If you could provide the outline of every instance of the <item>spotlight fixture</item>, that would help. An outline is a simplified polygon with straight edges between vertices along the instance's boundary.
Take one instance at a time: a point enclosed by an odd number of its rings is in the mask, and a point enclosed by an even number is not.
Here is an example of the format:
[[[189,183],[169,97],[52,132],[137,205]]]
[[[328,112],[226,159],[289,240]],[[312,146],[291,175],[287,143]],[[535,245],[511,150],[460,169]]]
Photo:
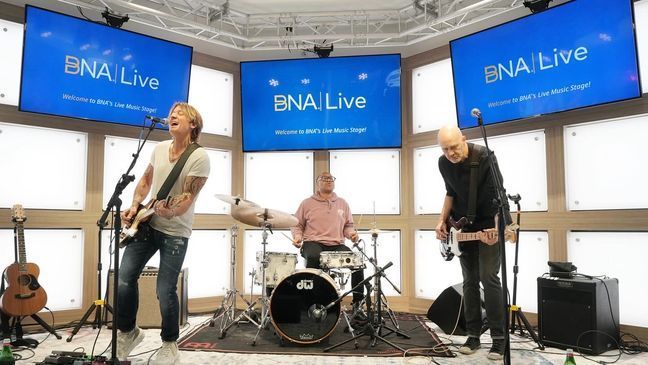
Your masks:
[[[312,52],[316,53],[319,58],[325,58],[329,57],[332,52],[334,47],[333,44],[331,44],[327,46],[321,46],[315,45]]]
[[[523,3],[524,6],[530,9],[532,13],[536,13],[541,12],[547,9],[549,5],[549,3],[554,0],[525,0]]]
[[[103,18],[105,18],[107,24],[112,27],[117,28],[121,28],[123,24],[129,20],[129,19],[128,15],[122,16],[121,16],[110,11],[107,7],[105,11],[101,13]]]

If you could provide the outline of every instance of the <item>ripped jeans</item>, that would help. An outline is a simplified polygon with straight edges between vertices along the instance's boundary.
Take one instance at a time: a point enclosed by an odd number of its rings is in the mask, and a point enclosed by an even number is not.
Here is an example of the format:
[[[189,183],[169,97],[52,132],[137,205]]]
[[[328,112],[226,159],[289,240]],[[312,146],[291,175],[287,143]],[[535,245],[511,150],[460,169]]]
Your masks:
[[[150,233],[143,238],[135,237],[124,251],[120,266],[119,276],[117,326],[120,331],[130,331],[135,327],[139,302],[138,281],[140,275],[149,259],[159,250],[160,254],[160,262],[157,280],[156,291],[159,302],[162,321],[161,337],[163,341],[176,341],[179,336],[179,302],[176,289],[178,277],[181,270],[188,246],[188,238],[168,235],[151,228]]]

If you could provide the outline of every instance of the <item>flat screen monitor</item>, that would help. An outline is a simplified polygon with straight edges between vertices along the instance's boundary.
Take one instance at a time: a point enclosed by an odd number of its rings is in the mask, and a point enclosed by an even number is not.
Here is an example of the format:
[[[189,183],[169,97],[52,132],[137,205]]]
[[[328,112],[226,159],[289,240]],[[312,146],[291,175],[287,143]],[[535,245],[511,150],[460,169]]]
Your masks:
[[[191,47],[135,33],[31,6],[26,6],[24,43],[19,107],[21,111],[140,126],[146,115],[165,117],[175,101],[187,101],[192,57]]]
[[[382,148],[401,147],[401,117],[400,54],[385,55],[246,62],[241,63],[241,93],[243,150],[247,152],[258,151]]]
[[[631,0],[574,0],[544,11],[455,40],[450,43],[458,123],[462,129],[477,126],[477,119],[471,115],[471,109],[480,109],[485,125],[618,101],[641,96],[641,92],[633,18],[633,9]]]

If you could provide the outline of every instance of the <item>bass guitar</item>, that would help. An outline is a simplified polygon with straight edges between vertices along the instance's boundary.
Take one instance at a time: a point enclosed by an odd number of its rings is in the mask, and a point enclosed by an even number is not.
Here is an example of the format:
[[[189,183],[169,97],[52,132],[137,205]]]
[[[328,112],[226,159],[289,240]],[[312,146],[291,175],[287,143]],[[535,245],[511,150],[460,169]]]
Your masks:
[[[148,221],[155,212],[154,207],[159,200],[155,199],[152,199],[145,205],[140,204],[131,224],[120,231],[119,244],[120,248],[123,248],[129,244],[138,232],[141,225]],[[173,208],[189,197],[185,194],[181,194],[173,197],[169,196],[166,200],[166,207]]]
[[[462,232],[461,230],[468,221],[466,217],[462,217],[459,221],[455,221],[451,218],[448,219],[449,232],[445,240],[440,240],[440,244],[439,246],[441,255],[446,261],[450,261],[456,256],[460,256],[463,254],[459,244],[460,242],[475,241],[480,241],[478,234],[481,232]],[[505,231],[505,241],[515,241],[517,229],[520,227],[516,224],[510,224]],[[492,233],[496,238],[498,234],[496,231]]]
[[[26,255],[24,233],[24,223],[26,219],[22,205],[17,204],[12,207],[12,219],[15,225],[19,255],[19,261],[8,266],[5,272],[5,276],[8,286],[0,299],[0,310],[11,316],[16,317],[29,316],[35,314],[45,307],[47,300],[47,294],[38,281],[40,270],[36,264],[27,262]]]

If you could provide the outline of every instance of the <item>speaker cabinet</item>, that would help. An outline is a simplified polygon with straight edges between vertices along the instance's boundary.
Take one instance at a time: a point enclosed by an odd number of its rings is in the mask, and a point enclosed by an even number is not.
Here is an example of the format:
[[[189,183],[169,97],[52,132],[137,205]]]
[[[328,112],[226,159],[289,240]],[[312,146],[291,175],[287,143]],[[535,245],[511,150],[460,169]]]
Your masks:
[[[616,343],[619,339],[619,312],[618,279],[603,279],[538,277],[538,316],[539,336],[544,345],[563,349],[572,348],[584,353],[596,355],[617,347]]]
[[[461,335],[462,336],[467,334],[466,329],[466,325],[462,302],[463,296],[463,284],[459,283],[445,289],[434,301],[428,310],[427,314],[427,318],[436,324],[447,334]],[[483,290],[480,288],[482,312],[483,323],[486,317],[485,312],[485,307],[483,297]],[[483,333],[487,328],[484,322],[481,332]]]
[[[137,325],[142,328],[161,328],[161,316],[156,291],[156,283],[158,275],[158,268],[152,267],[146,267],[142,273],[138,281],[139,295],[139,305],[137,317]],[[184,268],[180,273],[177,284],[177,293],[179,301],[179,308],[180,312],[179,319],[179,325],[182,326],[187,323],[188,311],[187,280],[188,272],[188,268]],[[108,303],[112,305],[113,288],[112,287],[114,274],[113,270],[109,270],[109,282]],[[112,321],[112,315],[108,313],[108,321]]]

